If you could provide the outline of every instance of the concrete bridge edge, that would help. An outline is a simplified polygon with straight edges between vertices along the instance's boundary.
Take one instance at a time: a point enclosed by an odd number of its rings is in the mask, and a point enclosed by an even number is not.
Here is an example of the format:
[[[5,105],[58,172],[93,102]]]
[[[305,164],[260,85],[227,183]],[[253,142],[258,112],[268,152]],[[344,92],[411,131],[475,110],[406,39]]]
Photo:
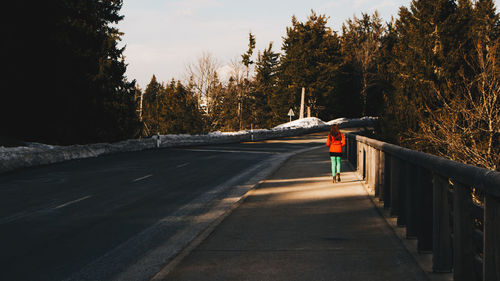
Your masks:
[[[368,196],[376,209],[386,222],[391,228],[407,250],[415,260],[419,266],[427,275],[430,281],[453,281],[453,273],[435,273],[432,269],[432,253],[419,253],[417,250],[417,239],[406,239],[406,230],[404,226],[397,226],[397,217],[392,217],[389,210],[384,207],[384,203],[377,198],[373,189],[370,188],[368,184],[363,180],[361,175],[357,172],[355,173],[361,182]],[[355,167],[352,167],[351,163],[347,162],[351,167],[352,169],[356,171]]]

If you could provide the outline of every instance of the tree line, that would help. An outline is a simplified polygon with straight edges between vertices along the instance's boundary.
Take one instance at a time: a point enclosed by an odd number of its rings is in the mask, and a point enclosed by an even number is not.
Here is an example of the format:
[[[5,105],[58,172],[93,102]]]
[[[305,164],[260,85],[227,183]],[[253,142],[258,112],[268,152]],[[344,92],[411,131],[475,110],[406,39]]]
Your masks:
[[[411,148],[432,153],[465,163],[492,169],[500,169],[500,114],[499,69],[497,63],[499,52],[499,18],[492,0],[469,1],[465,0],[456,1],[440,0],[438,1],[412,1],[410,7],[400,9],[398,18],[389,24],[383,37],[381,54],[383,59],[381,77],[391,85],[382,91],[385,106],[382,125],[386,136],[395,142]]]
[[[188,92],[194,103],[190,103],[188,112],[194,112],[193,107],[197,107],[200,112],[194,119],[197,126],[192,126],[191,133],[221,130],[226,131],[234,131],[253,128],[269,128],[288,121],[287,113],[291,107],[296,113],[300,104],[301,88],[306,88],[306,104],[310,109],[312,115],[325,119],[337,117],[360,117],[362,109],[355,80],[345,81],[349,75],[343,67],[344,61],[342,57],[341,38],[327,24],[327,16],[312,12],[305,23],[292,17],[292,26],[287,28],[287,32],[280,52],[274,51],[273,41],[263,50],[255,51],[256,36],[249,32],[248,49],[239,57],[231,62],[231,72],[227,81],[222,81],[218,72],[221,66],[217,59],[207,52],[203,53],[197,60],[187,66],[185,81],[172,82]],[[166,90],[164,83],[158,84],[157,77],[153,75],[151,81],[144,90],[137,89],[138,100],[142,101],[143,123],[144,128],[142,132],[145,136],[158,133],[176,133],[176,131],[167,129],[168,123],[184,123],[183,118],[164,118],[156,114],[156,97]],[[186,103],[181,103],[168,109],[186,111]],[[161,128],[157,127],[157,123],[165,124]],[[185,116],[176,113],[172,116]],[[164,95],[164,99],[169,99],[168,95]]]
[[[115,25],[124,18],[119,13],[123,1],[113,0],[55,0],[53,1],[9,1],[4,4],[5,17],[3,17],[1,53],[4,71],[5,70],[0,113],[1,131],[0,135],[23,140],[57,144],[87,143],[105,141],[114,141],[135,136],[139,122],[136,116],[134,95],[135,81],[128,81],[124,75],[126,67],[123,55],[124,48],[119,48],[118,43],[122,34]]]
[[[115,25],[124,18],[119,13],[123,2],[119,0],[56,0],[49,3],[11,3],[8,7],[12,19],[3,24],[5,39],[2,55],[8,72],[2,95],[1,135],[31,141],[63,144],[118,140],[170,133],[200,133],[219,130],[228,131],[255,128],[269,128],[287,121],[290,107],[298,113],[301,88],[306,89],[306,104],[312,115],[327,120],[343,117],[380,116],[379,137],[394,143],[492,169],[497,168],[500,138],[498,44],[499,18],[492,0],[413,0],[408,7],[401,7],[396,17],[385,24],[376,12],[345,20],[340,31],[334,31],[328,25],[328,16],[312,12],[303,23],[293,15],[279,50],[271,41],[264,50],[255,50],[257,35],[249,33],[248,50],[242,50],[242,55],[231,62],[231,72],[228,79],[222,79],[218,71],[221,65],[210,53],[204,53],[194,62],[187,66],[185,79],[162,82],[155,75],[143,90],[125,76],[126,64],[122,49],[117,46],[122,34]]]

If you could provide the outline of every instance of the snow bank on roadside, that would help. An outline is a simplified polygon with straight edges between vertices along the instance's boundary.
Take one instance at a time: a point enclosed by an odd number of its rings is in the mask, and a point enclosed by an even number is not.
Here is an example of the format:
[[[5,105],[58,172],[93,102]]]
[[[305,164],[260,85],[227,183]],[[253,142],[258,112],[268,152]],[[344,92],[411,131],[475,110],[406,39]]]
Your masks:
[[[326,122],[327,126],[328,125],[338,124],[336,125],[344,124],[349,124],[349,126],[352,126],[354,124],[363,124],[372,125],[374,121],[375,121],[379,118],[377,117],[363,117],[361,118],[354,118],[350,119],[344,118],[339,118]]]
[[[336,118],[338,119],[331,120],[327,122],[325,122],[327,125],[340,124],[344,123],[349,121],[349,119],[345,118]]]
[[[138,151],[147,149],[199,145],[234,143],[249,141],[255,141],[301,135],[309,133],[328,130],[328,127],[332,124],[339,124],[340,128],[368,126],[376,117],[367,117],[356,119],[352,119],[340,118],[326,122],[314,117],[309,117],[282,124],[271,129],[245,130],[237,132],[213,132],[201,135],[177,134],[154,136],[150,138],[138,139],[131,139],[113,143],[100,143],[85,145],[58,146],[35,143],[27,143],[27,146],[7,148],[0,146],[0,173],[9,171],[20,168],[49,164],[75,159],[89,158],[112,153]]]
[[[377,117],[368,117],[348,119],[349,118],[339,118],[325,122],[318,118],[314,117],[309,117],[307,118],[299,119],[279,125],[273,128],[273,130],[286,129],[301,128],[324,127],[330,126],[334,124],[340,125],[340,127],[351,127],[371,125],[373,121],[377,120]]]
[[[320,119],[315,117],[309,117],[307,118],[299,119],[279,125],[273,128],[274,129],[297,128],[301,128],[322,127],[328,125]]]

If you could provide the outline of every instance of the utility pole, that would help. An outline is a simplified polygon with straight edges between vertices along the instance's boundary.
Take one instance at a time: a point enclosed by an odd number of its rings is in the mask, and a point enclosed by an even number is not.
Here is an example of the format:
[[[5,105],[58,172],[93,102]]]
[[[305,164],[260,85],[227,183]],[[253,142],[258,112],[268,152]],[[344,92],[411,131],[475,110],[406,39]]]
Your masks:
[[[142,138],[143,132],[144,134],[143,130],[146,130],[146,125],[143,121],[143,93],[142,91],[140,92],[139,109],[135,110],[138,112],[139,121],[141,125],[140,129],[139,138]],[[134,90],[136,94],[137,92],[137,88]],[[135,94],[134,95],[135,97]]]
[[[156,134],[159,135],[160,131],[160,99],[161,97],[159,91],[156,95]]]
[[[302,87],[301,100],[300,110],[299,115],[299,119],[305,118],[304,117],[304,111],[305,89],[306,88]]]
[[[142,122],[143,105],[143,93],[141,90],[140,98],[139,113],[139,121]]]
[[[241,94],[240,93],[240,97],[238,103],[238,109],[239,125],[239,131],[243,130],[242,129],[242,118],[243,102],[243,98]]]

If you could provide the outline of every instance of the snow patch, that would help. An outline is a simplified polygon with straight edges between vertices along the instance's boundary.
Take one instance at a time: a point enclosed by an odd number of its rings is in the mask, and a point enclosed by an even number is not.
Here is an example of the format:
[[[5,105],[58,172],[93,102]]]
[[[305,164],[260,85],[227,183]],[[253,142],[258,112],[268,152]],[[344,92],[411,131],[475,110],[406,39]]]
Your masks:
[[[344,124],[350,124],[350,127],[352,124],[361,123],[367,124],[371,125],[373,121],[375,121],[379,118],[377,117],[363,117],[361,118],[354,118],[350,119],[344,118],[339,118],[326,122],[327,126],[328,125],[338,124],[336,125]]]
[[[328,125],[339,124],[341,124],[349,121],[349,119],[345,118],[336,118],[338,119],[331,120],[325,123]]]
[[[192,135],[188,134],[181,134],[155,135],[150,138],[138,139],[131,139],[109,144],[110,143],[100,143],[85,145],[77,145],[63,146],[49,145],[37,143],[27,143],[26,146],[18,147],[4,147],[0,146],[0,173],[20,168],[49,164],[75,159],[95,157],[106,154],[134,151],[157,148],[175,147],[201,145],[233,143],[249,141],[255,141],[301,135],[309,133],[328,130],[329,126],[333,124],[338,124],[340,128],[370,126],[377,117],[366,117],[355,119],[340,118],[325,122],[318,118],[314,117],[309,117],[285,123],[270,129],[244,130],[236,132],[222,132],[218,131],[205,134]]]
[[[320,119],[315,117],[307,117],[309,118],[305,118],[299,119],[279,125],[273,128],[274,129],[297,128],[303,128],[320,127],[328,125]]]

